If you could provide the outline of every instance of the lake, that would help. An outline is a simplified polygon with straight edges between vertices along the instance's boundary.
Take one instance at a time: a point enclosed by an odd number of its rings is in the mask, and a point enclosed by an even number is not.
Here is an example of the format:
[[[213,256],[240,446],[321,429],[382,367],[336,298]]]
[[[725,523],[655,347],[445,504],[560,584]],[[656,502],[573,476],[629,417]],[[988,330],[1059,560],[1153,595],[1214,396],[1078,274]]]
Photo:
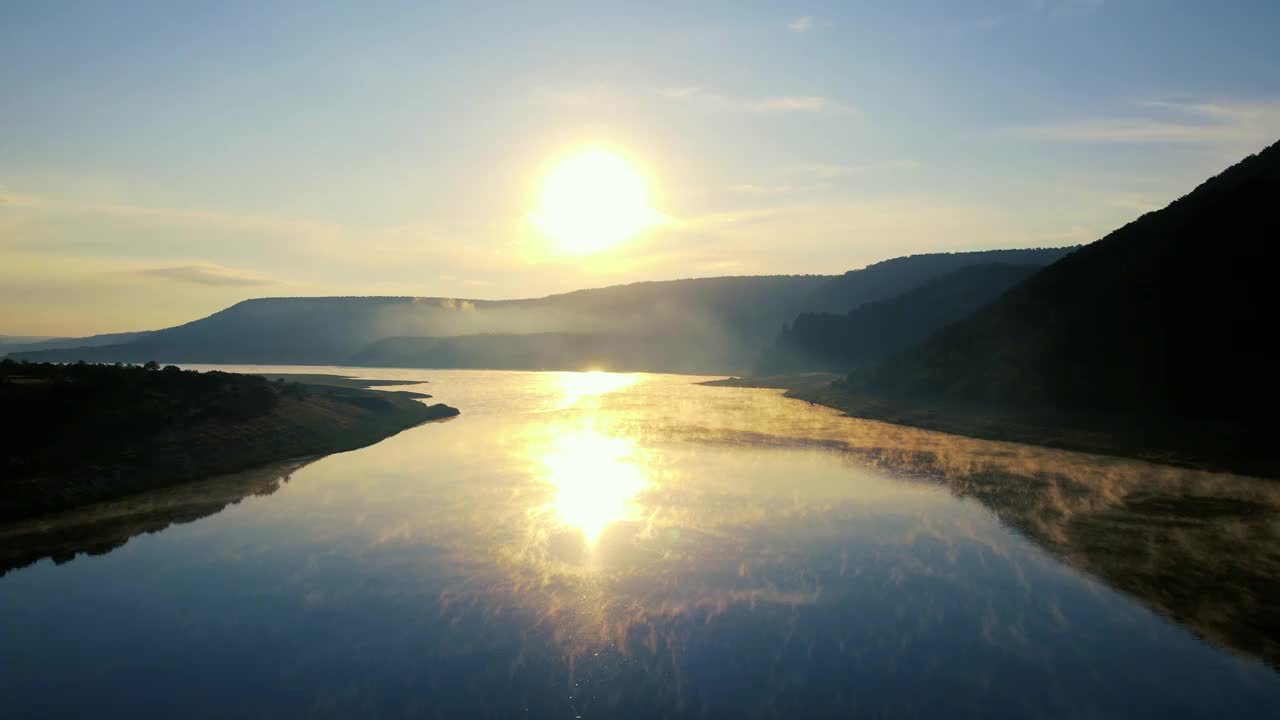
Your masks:
[[[7,718],[110,717],[644,717],[1275,717],[1279,703],[1280,483],[1012,444],[980,441],[848,418],[768,390],[700,386],[690,376],[272,367],[273,372],[335,372],[370,378],[430,381],[414,389],[461,409],[461,417],[416,427],[368,448],[150,493],[0,530],[0,714]]]

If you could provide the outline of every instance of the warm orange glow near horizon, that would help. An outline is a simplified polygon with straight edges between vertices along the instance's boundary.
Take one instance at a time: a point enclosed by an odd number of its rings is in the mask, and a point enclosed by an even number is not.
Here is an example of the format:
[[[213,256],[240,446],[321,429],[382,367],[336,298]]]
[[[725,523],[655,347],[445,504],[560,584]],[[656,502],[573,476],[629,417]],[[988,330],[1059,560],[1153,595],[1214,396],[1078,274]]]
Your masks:
[[[559,253],[570,255],[588,255],[612,248],[634,238],[648,228],[661,222],[664,216],[651,207],[647,183],[641,174],[619,154],[605,148],[593,148],[577,152],[560,161],[543,180],[539,208],[529,213],[531,223],[555,243]]]

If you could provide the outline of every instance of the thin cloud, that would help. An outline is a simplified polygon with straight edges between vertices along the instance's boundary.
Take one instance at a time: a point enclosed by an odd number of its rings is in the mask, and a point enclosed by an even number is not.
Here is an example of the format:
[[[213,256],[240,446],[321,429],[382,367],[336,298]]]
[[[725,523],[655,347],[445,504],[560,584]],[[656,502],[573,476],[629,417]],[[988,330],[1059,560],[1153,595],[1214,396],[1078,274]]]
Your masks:
[[[816,95],[787,95],[756,97],[732,96],[706,90],[697,86],[677,86],[656,90],[659,96],[675,101],[684,102],[724,111],[745,112],[765,114],[839,112],[849,112],[851,108],[828,97]]]
[[[733,95],[714,91],[695,85],[677,85],[653,88],[646,93],[625,92],[603,85],[589,85],[580,87],[565,87],[561,88],[541,87],[533,89],[534,95],[541,101],[568,107],[617,107],[639,104],[652,97],[715,111],[768,114],[840,112],[852,112],[853,108],[832,98],[813,94],[788,94],[757,96]]]
[[[126,272],[133,277],[148,276],[179,282],[227,287],[269,284],[277,285],[284,281],[201,262],[178,264],[173,261],[203,252],[194,241],[175,244],[168,237],[193,237],[196,233],[214,234],[222,251],[233,245],[239,253],[261,245],[264,238],[271,238],[270,248],[288,253],[301,266],[309,266],[313,272],[326,272],[336,264],[348,271],[357,266],[365,270],[405,273],[417,264],[452,265],[468,271],[487,271],[514,266],[519,260],[502,254],[508,247],[453,241],[458,229],[442,228],[433,223],[407,223],[371,228],[286,216],[244,214],[206,208],[182,208],[42,199],[39,208],[49,216],[98,215],[100,225],[167,239],[154,245],[155,261],[172,263],[145,274],[149,268],[129,268]],[[5,214],[0,211],[0,248],[26,247],[45,256],[110,252],[110,243],[71,234],[51,237],[30,234],[18,237],[4,227]],[[491,238],[503,231],[495,226],[475,231]],[[181,228],[183,232],[172,234],[162,232],[167,228]],[[187,270],[191,266],[213,269],[205,272]],[[375,254],[365,251],[370,245],[379,248]]]
[[[209,286],[238,287],[258,286],[271,284],[270,280],[215,265],[185,265],[181,266],[162,267],[139,270],[138,275],[161,278],[180,283]]]
[[[912,170],[920,168],[920,163],[910,159],[894,159],[890,160],[856,164],[814,163],[801,164],[789,169],[789,174],[829,179],[844,177],[872,172],[883,172],[895,170]]]
[[[768,113],[783,112],[819,112],[833,108],[834,104],[830,99],[820,96],[800,95],[798,96],[785,96],[764,98],[755,104],[754,109],[758,112]]]
[[[787,26],[791,31],[800,33],[805,32],[815,27],[815,18],[812,16],[803,16],[795,19],[788,23]]]

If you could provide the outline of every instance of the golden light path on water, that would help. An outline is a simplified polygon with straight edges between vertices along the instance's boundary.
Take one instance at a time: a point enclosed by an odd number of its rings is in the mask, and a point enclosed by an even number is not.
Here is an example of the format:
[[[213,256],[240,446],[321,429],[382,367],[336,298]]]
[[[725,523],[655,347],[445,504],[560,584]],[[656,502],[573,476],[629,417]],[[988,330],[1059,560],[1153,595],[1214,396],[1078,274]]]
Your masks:
[[[636,448],[633,439],[606,436],[593,429],[584,429],[564,433],[555,439],[553,448],[543,458],[547,471],[545,480],[555,487],[554,507],[561,521],[581,530],[588,544],[593,546],[603,529],[613,523],[629,518],[630,501],[650,484],[639,464],[632,461]]]
[[[644,469],[646,464],[632,438],[608,435],[602,432],[590,421],[575,428],[556,427],[552,431],[551,445],[540,458],[545,470],[544,480],[556,490],[551,504],[558,522],[580,530],[589,546],[593,546],[604,529],[614,523],[631,518],[631,500],[651,484]],[[633,375],[592,371],[581,373],[562,373],[556,379],[556,386],[564,394],[558,405],[563,409],[633,385],[638,379]]]
[[[555,387],[563,396],[558,405],[560,409],[572,407],[585,398],[597,398],[602,395],[620,390],[635,384],[639,380],[636,374],[612,373],[592,370],[585,372],[572,372],[556,373],[554,383]]]

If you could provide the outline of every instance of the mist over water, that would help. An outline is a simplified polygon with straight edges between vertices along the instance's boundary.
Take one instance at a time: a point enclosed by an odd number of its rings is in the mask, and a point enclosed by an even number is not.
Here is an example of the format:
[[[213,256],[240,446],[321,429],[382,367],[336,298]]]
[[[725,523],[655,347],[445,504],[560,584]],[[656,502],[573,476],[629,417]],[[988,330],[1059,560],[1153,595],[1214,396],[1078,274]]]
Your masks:
[[[1261,716],[1280,699],[1271,603],[1280,492],[1267,482],[1019,445],[988,442],[853,419],[763,390],[698,386],[686,375],[297,368],[296,370],[431,381],[415,389],[463,410],[460,417],[417,427],[363,450],[133,498],[0,530],[7,572],[0,580],[0,697],[13,717],[103,716],[530,717],[846,717],[851,714],[935,717]]]

